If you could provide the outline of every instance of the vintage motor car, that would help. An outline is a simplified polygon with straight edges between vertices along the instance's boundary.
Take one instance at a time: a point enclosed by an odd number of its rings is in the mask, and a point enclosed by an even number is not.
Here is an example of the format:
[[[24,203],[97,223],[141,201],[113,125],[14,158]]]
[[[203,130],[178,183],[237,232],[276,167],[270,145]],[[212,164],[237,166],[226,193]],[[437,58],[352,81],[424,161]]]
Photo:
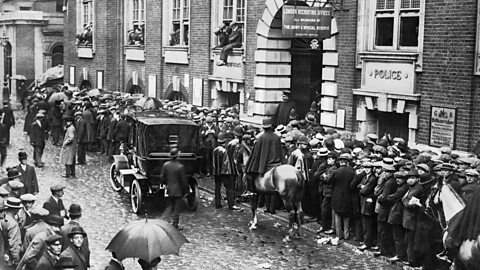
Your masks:
[[[186,196],[187,207],[194,212],[198,208],[199,195],[197,178],[202,158],[199,154],[199,126],[194,121],[169,116],[166,112],[158,111],[147,111],[126,117],[131,125],[129,141],[121,144],[120,149],[121,154],[112,156],[114,160],[110,168],[110,180],[112,188],[118,192],[124,191],[130,195],[132,211],[137,214],[141,214],[144,210],[146,200],[156,198],[162,199],[169,196],[166,192],[166,185],[161,182],[161,166],[170,159],[170,148],[178,147],[180,153],[177,159],[184,164],[189,184],[189,192]]]

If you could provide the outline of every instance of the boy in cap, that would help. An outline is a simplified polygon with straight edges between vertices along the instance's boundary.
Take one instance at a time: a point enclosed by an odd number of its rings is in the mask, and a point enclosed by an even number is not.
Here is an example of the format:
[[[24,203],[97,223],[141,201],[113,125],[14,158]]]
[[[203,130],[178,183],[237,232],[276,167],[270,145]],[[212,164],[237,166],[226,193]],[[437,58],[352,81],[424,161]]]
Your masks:
[[[45,241],[46,249],[44,250],[42,255],[38,261],[38,263],[35,269],[54,269],[54,267],[59,258],[61,252],[62,246],[62,237],[57,235],[50,235]]]
[[[31,211],[36,200],[36,197],[32,194],[28,193],[20,196],[20,200],[22,201],[23,207],[19,210],[18,215],[18,220],[22,235],[21,238],[23,240],[26,230],[25,228],[30,226],[33,222],[33,218],[31,212],[29,211]]]
[[[64,190],[65,186],[62,184],[55,184],[50,187],[50,188],[52,195],[44,204],[43,207],[49,211],[49,215],[57,215],[63,217],[68,218],[63,202],[64,201],[60,198],[64,196]]]
[[[46,125],[42,122],[46,116],[44,114],[39,112],[36,116],[36,120],[32,124],[30,130],[30,143],[33,147],[34,157],[34,162],[35,166],[39,167],[43,167],[45,165],[42,161],[42,157],[45,146],[45,141],[47,137],[46,132]]]
[[[403,208],[402,199],[408,191],[409,187],[406,182],[407,174],[408,173],[401,171],[393,173],[396,180],[397,186],[397,190],[392,194],[384,199],[393,205],[389,213],[388,219],[388,223],[392,226],[393,237],[395,245],[395,256],[388,260],[392,262],[401,261],[406,261],[407,259],[406,249],[405,242],[405,230],[402,225],[402,220]]]
[[[371,248],[375,246],[376,238],[376,229],[375,222],[376,218],[375,209],[375,202],[374,189],[377,182],[377,177],[373,170],[374,165],[371,161],[367,161],[362,164],[363,170],[365,174],[359,185],[357,187],[360,197],[360,211],[362,218],[362,225],[364,233],[364,244],[358,249],[362,251]]]
[[[24,184],[24,188],[23,189],[22,194],[29,193],[33,194],[34,195],[38,193],[39,191],[37,178],[35,170],[36,169],[32,166],[27,164],[27,160],[28,156],[26,152],[22,150],[18,153],[18,157],[20,164],[16,166],[16,168],[20,174],[20,181]]]
[[[326,166],[327,166],[326,170],[319,175],[320,181],[322,189],[322,195],[323,197],[321,209],[321,226],[317,232],[325,231],[326,234],[331,234],[335,233],[332,216],[331,202],[332,190],[332,185],[330,180],[334,174],[337,169],[336,161],[337,157],[337,152],[329,152],[327,155]]]

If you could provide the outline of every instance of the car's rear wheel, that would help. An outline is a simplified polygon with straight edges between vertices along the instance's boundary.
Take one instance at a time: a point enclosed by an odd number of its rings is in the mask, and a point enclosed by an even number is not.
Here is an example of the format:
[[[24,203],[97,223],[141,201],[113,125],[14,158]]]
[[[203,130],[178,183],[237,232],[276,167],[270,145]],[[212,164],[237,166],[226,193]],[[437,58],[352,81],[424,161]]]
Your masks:
[[[196,183],[194,183],[192,187],[191,186],[192,192],[186,196],[188,209],[191,211],[195,211],[197,210],[200,198],[199,193],[198,184]]]
[[[144,209],[143,200],[142,195],[143,197],[142,190],[140,184],[138,180],[134,180],[131,185],[131,199],[132,211],[136,214],[140,214],[142,213]]]
[[[113,163],[110,168],[110,182],[112,187],[114,191],[118,192],[122,190],[123,187],[120,184],[118,180],[118,176],[115,163]]]

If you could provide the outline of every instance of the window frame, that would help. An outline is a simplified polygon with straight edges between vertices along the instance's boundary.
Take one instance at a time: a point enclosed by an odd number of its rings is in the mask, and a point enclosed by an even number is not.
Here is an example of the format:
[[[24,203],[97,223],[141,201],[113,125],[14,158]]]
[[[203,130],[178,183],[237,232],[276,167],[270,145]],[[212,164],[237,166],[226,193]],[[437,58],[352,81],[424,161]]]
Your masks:
[[[92,24],[92,44],[90,45],[79,45],[79,47],[88,47],[92,48],[92,52],[94,53],[95,49],[96,30],[95,15],[95,1],[93,0],[77,0],[77,34],[81,34],[83,31],[87,23],[85,21],[86,16],[88,16],[90,21],[88,22]],[[90,7],[88,11],[92,14],[86,15],[85,12],[85,3],[88,3]]]
[[[218,40],[217,36],[213,32],[218,28],[221,23],[226,22],[230,22],[234,20],[241,25],[240,29],[241,29],[243,36],[242,43],[242,47],[236,49],[245,49],[246,45],[247,13],[247,7],[248,1],[244,0],[216,0],[212,2],[212,24],[211,22],[212,27],[211,32],[212,37],[211,39],[212,49],[218,45]],[[229,18],[225,18],[224,13],[225,7],[224,5],[225,1],[232,1],[232,15],[231,19]],[[243,9],[243,21],[238,20],[238,11]],[[238,2],[242,2],[244,6],[240,8],[238,6]]]
[[[146,4],[146,0],[128,0],[124,2],[126,12],[125,13],[125,46],[139,47],[143,47],[147,41],[146,36],[146,13],[147,9]],[[129,31],[134,30],[141,27],[143,24],[143,40],[144,40],[143,44],[129,44]],[[138,7],[135,9],[135,3],[138,3]],[[135,13],[137,13],[137,17],[135,17]]]
[[[401,8],[401,4],[402,0],[395,0],[394,9],[377,10],[377,0],[371,2],[371,18],[370,22],[372,26],[370,29],[371,37],[369,40],[369,48],[378,51],[413,51],[415,52],[420,51],[423,46],[423,26],[424,16],[425,0],[420,0],[420,8]],[[418,41],[417,46],[400,46],[401,24],[401,17],[419,17],[418,33],[417,37]],[[376,45],[377,33],[376,29],[377,25],[377,18],[390,18],[393,17],[393,40],[391,46],[386,46]]]
[[[191,0],[168,0],[168,10],[167,31],[167,35],[165,47],[169,47],[188,48],[190,44],[190,35],[191,27],[190,29],[191,15]],[[171,34],[174,30],[175,21],[179,26],[179,43],[174,45],[170,45],[171,38]],[[175,12],[176,8],[178,13],[179,18],[174,18]],[[175,7],[175,2],[179,2],[179,6]],[[188,31],[185,30],[187,26]]]

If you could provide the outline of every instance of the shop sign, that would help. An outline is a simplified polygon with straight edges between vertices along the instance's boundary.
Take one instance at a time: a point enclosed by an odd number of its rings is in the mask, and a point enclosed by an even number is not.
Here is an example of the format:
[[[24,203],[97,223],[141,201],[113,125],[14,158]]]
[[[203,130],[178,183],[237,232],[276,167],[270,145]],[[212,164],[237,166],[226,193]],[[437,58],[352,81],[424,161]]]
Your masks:
[[[376,62],[364,61],[364,65],[362,77],[362,88],[366,90],[374,90],[379,92],[395,94],[414,94],[414,84],[415,72],[413,63]]]
[[[300,6],[295,6],[283,5],[282,30],[282,36],[285,38],[312,38],[323,39],[331,37],[331,26],[332,10],[331,8],[327,8]]]
[[[431,106],[430,125],[430,146],[442,147],[446,146],[453,149],[455,140],[455,133],[457,110],[454,108],[441,107]]]

